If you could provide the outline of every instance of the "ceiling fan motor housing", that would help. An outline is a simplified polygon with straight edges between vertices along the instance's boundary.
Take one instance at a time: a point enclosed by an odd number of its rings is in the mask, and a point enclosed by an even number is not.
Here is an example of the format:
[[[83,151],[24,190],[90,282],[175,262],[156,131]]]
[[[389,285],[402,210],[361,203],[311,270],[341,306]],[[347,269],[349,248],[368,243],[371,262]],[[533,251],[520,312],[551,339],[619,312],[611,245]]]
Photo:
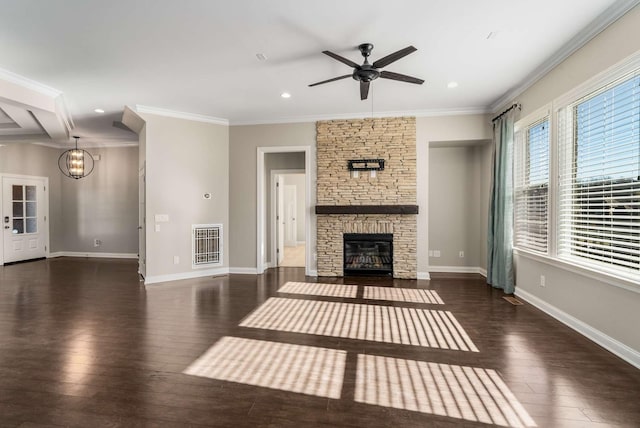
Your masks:
[[[371,65],[365,64],[358,69],[354,70],[353,75],[353,79],[364,82],[370,82],[378,78],[380,74],[378,70],[372,67]]]

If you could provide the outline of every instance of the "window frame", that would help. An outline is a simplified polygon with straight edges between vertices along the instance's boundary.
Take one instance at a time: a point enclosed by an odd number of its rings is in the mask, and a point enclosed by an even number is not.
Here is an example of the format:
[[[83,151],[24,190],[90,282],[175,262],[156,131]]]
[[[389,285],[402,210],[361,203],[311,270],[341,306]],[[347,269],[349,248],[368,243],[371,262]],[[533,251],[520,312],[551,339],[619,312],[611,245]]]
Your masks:
[[[519,147],[514,147],[514,182],[513,188],[514,196],[514,217],[513,221],[514,229],[514,248],[520,250],[532,252],[539,255],[551,255],[552,240],[551,236],[552,220],[550,207],[552,194],[551,185],[552,187],[552,159],[551,155],[552,143],[552,125],[551,104],[548,104],[523,118],[517,121],[514,127],[514,144],[519,145],[524,145],[526,149]],[[548,124],[549,145],[547,154],[548,160],[547,199],[546,210],[547,217],[546,252],[523,246],[519,248],[516,244],[518,219],[516,217],[516,201],[518,189],[522,188],[516,180],[520,173],[517,168],[518,164],[515,155],[529,157],[529,149],[528,130],[546,120]],[[539,184],[532,186],[526,186],[528,189],[539,188]],[[526,168],[528,161],[519,164]]]
[[[559,212],[559,190],[560,157],[558,125],[561,119],[560,115],[568,112],[567,106],[575,104],[626,76],[630,77],[633,72],[640,74],[640,50],[620,62],[606,69],[569,91],[556,98],[550,103],[536,110],[517,122],[516,126],[520,129],[542,119],[545,113],[549,113],[550,150],[549,155],[549,186],[547,219],[548,223],[548,250],[546,254],[524,248],[519,248],[514,245],[514,254],[524,257],[570,272],[630,291],[640,293],[640,273],[634,273],[622,272],[618,269],[610,269],[603,265],[595,265],[588,260],[576,257],[558,257]]]

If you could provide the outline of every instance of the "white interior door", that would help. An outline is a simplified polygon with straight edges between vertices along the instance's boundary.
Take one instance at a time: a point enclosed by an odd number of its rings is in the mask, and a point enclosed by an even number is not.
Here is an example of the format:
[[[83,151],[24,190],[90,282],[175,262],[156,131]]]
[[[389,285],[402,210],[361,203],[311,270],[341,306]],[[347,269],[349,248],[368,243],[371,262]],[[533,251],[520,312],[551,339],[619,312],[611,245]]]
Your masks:
[[[281,264],[284,257],[284,236],[285,232],[284,221],[284,197],[283,193],[282,176],[277,176],[276,209],[276,216],[277,238],[277,262],[279,266]]]
[[[285,223],[285,246],[296,246],[297,240],[297,225],[296,221],[297,201],[297,187],[294,185],[285,185],[284,190]]]
[[[3,252],[3,262],[7,263],[45,257],[46,253],[46,242],[48,234],[46,228],[46,217],[48,210],[48,201],[45,194],[46,180],[37,178],[25,178],[3,177],[2,182],[3,189],[2,196]]]
[[[146,275],[146,204],[145,193],[146,177],[145,166],[139,170],[139,224],[138,228],[139,236],[139,274],[144,278]]]

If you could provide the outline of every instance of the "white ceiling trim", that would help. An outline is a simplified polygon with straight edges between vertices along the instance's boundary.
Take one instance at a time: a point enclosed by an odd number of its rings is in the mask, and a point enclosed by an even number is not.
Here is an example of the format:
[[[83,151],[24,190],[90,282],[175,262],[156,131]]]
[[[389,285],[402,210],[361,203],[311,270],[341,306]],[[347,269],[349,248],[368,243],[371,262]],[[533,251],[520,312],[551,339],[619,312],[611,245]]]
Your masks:
[[[148,106],[140,105],[136,105],[134,110],[138,113],[145,113],[175,118],[195,121],[221,125],[229,126],[229,121],[226,119],[194,113],[183,112]]]
[[[293,117],[276,119],[264,120],[236,121],[231,122],[231,126],[254,125],[282,124],[291,123],[304,123],[331,120],[358,119],[369,118],[402,117],[429,117],[486,114],[491,112],[488,107],[469,107],[471,108],[455,109],[412,110],[377,112],[373,113],[369,112],[317,115]]]
[[[586,27],[575,35],[572,39],[534,70],[516,87],[506,93],[491,104],[490,108],[491,112],[496,113],[509,103],[513,103],[515,99],[572,54],[585,45],[592,39],[640,3],[640,0],[620,0],[613,4]]]
[[[32,80],[9,71],[4,69],[0,69],[0,79],[13,83],[20,86],[37,92],[52,98],[55,98],[63,94],[62,92],[53,88],[36,81]]]

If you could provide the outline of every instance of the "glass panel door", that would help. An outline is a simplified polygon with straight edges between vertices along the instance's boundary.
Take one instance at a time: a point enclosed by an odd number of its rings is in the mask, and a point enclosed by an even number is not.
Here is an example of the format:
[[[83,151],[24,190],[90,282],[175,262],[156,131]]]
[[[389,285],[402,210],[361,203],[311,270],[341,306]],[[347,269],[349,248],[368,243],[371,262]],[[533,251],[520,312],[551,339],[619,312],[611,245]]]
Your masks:
[[[36,186],[28,185],[12,185],[12,213],[13,221],[12,234],[38,233],[37,210],[37,190]]]

